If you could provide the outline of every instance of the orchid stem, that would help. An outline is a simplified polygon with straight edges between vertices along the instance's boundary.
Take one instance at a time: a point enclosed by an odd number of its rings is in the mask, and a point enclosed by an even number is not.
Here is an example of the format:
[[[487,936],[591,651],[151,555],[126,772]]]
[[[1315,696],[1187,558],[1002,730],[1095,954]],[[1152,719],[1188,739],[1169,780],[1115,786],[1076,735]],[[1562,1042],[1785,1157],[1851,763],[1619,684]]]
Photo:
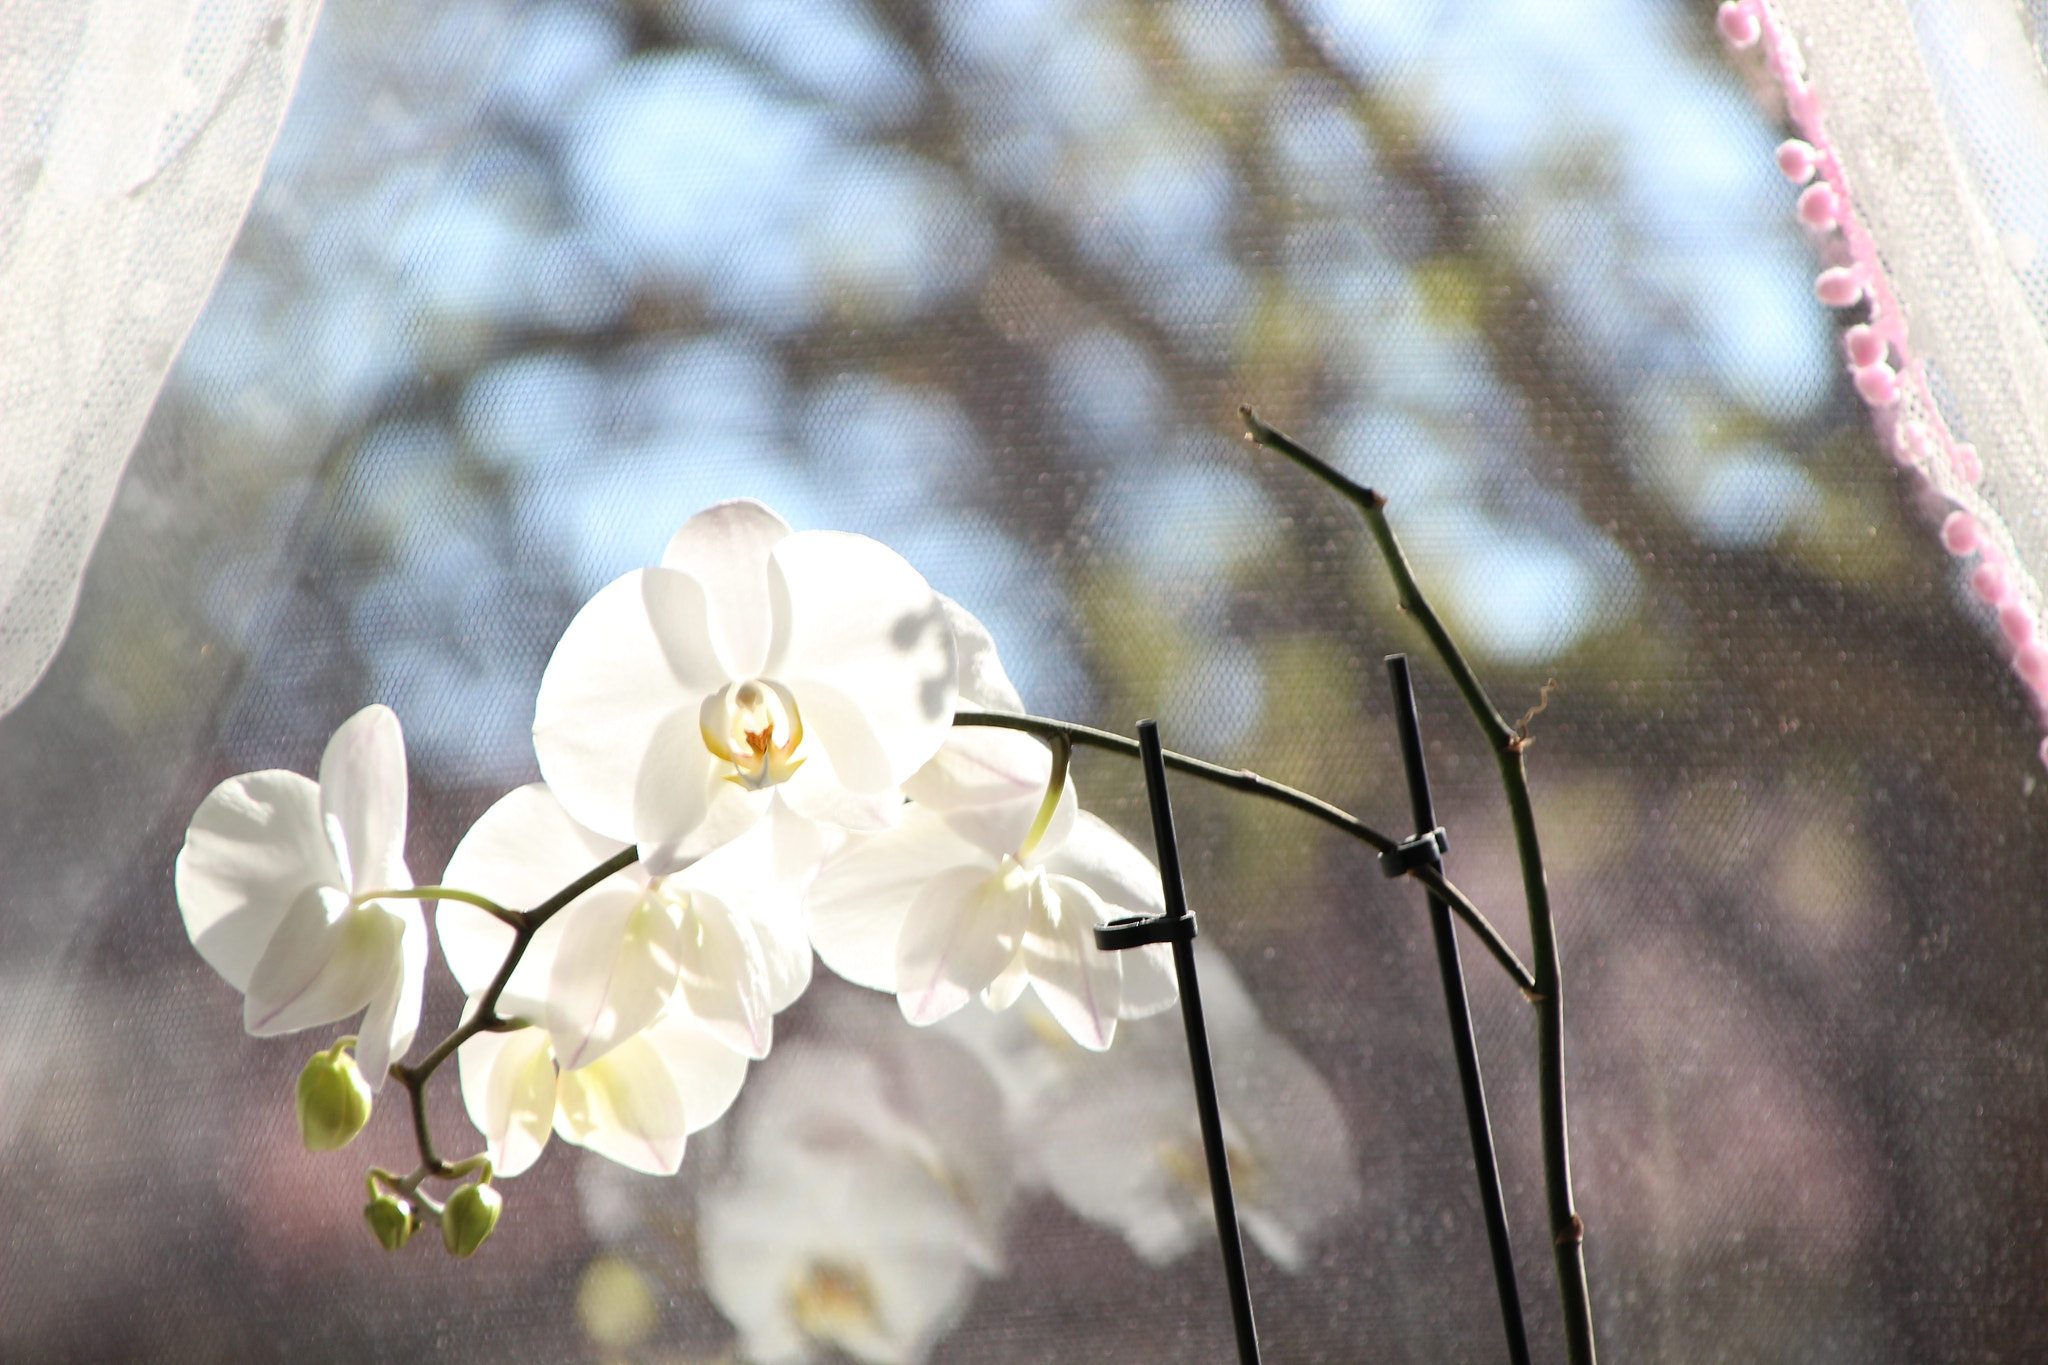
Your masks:
[[[1584,1255],[1584,1223],[1573,1206],[1564,1069],[1561,976],[1555,929],[1523,758],[1527,740],[1494,707],[1465,658],[1425,598],[1384,513],[1386,498],[1349,478],[1244,407],[1239,410],[1252,441],[1289,459],[1353,504],[1364,519],[1395,582],[1400,607],[1416,619],[1454,681],[1494,753],[1510,811],[1521,869],[1535,968],[1534,1002],[1538,1009],[1540,1109],[1547,1203],[1569,1359],[1573,1365],[1595,1365],[1596,1353]]]
[[[1399,842],[1369,826],[1330,803],[1247,770],[1228,768],[1167,750],[1162,757],[1167,768],[1194,776],[1216,785],[1269,799],[1322,820],[1382,853],[1394,851]],[[1049,718],[1011,713],[959,710],[954,716],[954,725],[1010,729],[1047,738],[1061,737],[1070,743],[1139,758],[1139,745],[1125,736]],[[1524,992],[1534,992],[1537,980],[1476,906],[1437,869],[1418,865],[1407,873],[1446,901],[1452,911],[1475,933],[1492,956]]]
[[[514,939],[495,977],[480,998],[475,1011],[416,1065],[392,1064],[388,1073],[408,1090],[415,1139],[425,1173],[444,1179],[456,1178],[472,1169],[477,1156],[452,1164],[438,1158],[425,1108],[425,1086],[432,1076],[462,1044],[481,1032],[500,1031],[507,1022],[498,1016],[495,1009],[535,934],[555,914],[607,878],[638,861],[637,847],[628,846],[588,871],[536,907],[524,912],[506,911],[483,898],[441,887],[416,888],[414,893],[377,893],[381,895],[405,895],[433,891],[435,899],[461,900],[495,914],[514,930]]]
[[[479,908],[504,923],[517,927],[520,912],[510,910],[481,895],[439,885],[431,885],[403,889],[381,890],[359,893],[353,899],[358,903],[387,899],[411,899],[424,901],[445,900],[459,901]]]

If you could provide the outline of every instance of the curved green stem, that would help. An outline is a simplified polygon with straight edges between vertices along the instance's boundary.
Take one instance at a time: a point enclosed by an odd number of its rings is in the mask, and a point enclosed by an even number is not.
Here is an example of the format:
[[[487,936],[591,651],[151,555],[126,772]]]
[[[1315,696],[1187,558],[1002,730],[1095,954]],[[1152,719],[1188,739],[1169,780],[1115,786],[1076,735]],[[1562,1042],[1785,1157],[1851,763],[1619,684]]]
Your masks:
[[[481,895],[446,886],[432,885],[403,889],[381,890],[359,893],[353,897],[354,902],[361,903],[382,899],[449,900],[463,902],[484,910],[502,922],[516,927],[520,912],[512,911]]]
[[[497,1016],[496,1006],[536,932],[555,914],[596,885],[638,861],[637,847],[628,846],[580,876],[535,908],[524,912],[504,912],[505,920],[514,931],[514,939],[495,977],[480,997],[472,1015],[413,1067],[394,1062],[388,1073],[407,1087],[416,1142],[423,1164],[423,1174],[452,1179],[470,1169],[471,1157],[455,1164],[442,1161],[435,1150],[425,1107],[425,1083],[464,1042],[482,1032],[503,1030],[509,1022]],[[441,892],[437,899],[459,899],[475,904],[484,898],[446,894],[446,888],[417,888]]]
[[[1575,1208],[1571,1181],[1564,1067],[1561,974],[1555,928],[1523,759],[1526,739],[1501,716],[1427,601],[1384,514],[1386,498],[1347,477],[1245,408],[1240,409],[1250,440],[1291,460],[1355,506],[1363,517],[1393,577],[1402,609],[1416,619],[1453,679],[1496,758],[1511,815],[1521,870],[1535,966],[1534,1002],[1538,1010],[1540,1107],[1547,1201],[1569,1356],[1574,1365],[1595,1365],[1595,1345],[1583,1250],[1584,1224]]]
[[[1223,787],[1269,799],[1320,819],[1383,853],[1395,850],[1399,843],[1328,802],[1243,769],[1232,769],[1167,750],[1163,755],[1167,767]],[[1118,734],[1043,717],[1007,713],[964,710],[955,713],[954,725],[1009,729],[1138,758],[1139,743]],[[1525,992],[1534,992],[1538,981],[1476,906],[1435,868],[1419,864],[1407,873],[1439,895],[1482,942],[1494,959]]]

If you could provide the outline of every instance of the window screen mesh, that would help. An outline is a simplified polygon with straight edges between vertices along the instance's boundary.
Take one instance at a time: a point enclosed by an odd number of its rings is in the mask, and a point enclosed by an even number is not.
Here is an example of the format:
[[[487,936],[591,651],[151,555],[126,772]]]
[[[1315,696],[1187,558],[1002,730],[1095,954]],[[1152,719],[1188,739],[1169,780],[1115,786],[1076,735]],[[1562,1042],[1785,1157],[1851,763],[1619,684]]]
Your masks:
[[[1420,576],[1510,718],[1538,705],[1529,760],[1561,935],[1575,1165],[1601,1347],[1611,1360],[2030,1360],[2043,1352],[2044,821],[2033,704],[1936,536],[1925,486],[1888,458],[1847,375],[1773,148],[1783,135],[1699,4],[741,0],[329,0],[256,208],[136,452],[52,672],[0,726],[0,1354],[11,1360],[795,1359],[876,1294],[913,1324],[859,1356],[941,1361],[1215,1360],[1231,1350],[1220,1269],[1190,1177],[1174,1016],[1129,1025],[1106,1059],[1064,1054],[1016,1018],[910,1030],[887,999],[820,974],[733,1109],[662,1182],[558,1144],[505,1190],[507,1221],[475,1261],[377,1250],[360,1223],[363,1166],[412,1163],[395,1098],[343,1156],[301,1151],[288,1096],[312,1040],[244,1037],[234,995],[186,945],[169,872],[192,809],[220,778],[263,767],[311,772],[333,727],[372,700],[400,712],[412,762],[411,868],[425,881],[492,800],[537,775],[529,732],[539,671],[577,606],[716,499],[757,496],[794,524],[877,536],[988,624],[1030,709],[1125,732],[1153,715],[1170,745],[1308,789],[1391,831],[1408,817],[1381,658],[1412,653],[1450,875],[1526,951],[1510,829],[1488,755],[1348,508],[1240,438],[1243,401],[1384,494]],[[1423,904],[1354,845],[1291,813],[1185,782],[1173,789],[1215,995],[1217,1067],[1236,1129],[1261,1335],[1275,1360],[1490,1360],[1502,1349]],[[1536,1136],[1534,1016],[1469,940],[1467,966],[1536,1352],[1561,1356]],[[1084,800],[1143,845],[1149,837],[1135,765],[1083,754]],[[925,1181],[818,1117],[838,1104],[919,1138]],[[719,1276],[760,1289],[805,1334],[742,1336]],[[836,1235],[900,1277],[861,1291],[813,1274]],[[444,1150],[475,1144],[449,1072],[432,1099]],[[422,1039],[452,1028],[461,1002],[436,957]]]

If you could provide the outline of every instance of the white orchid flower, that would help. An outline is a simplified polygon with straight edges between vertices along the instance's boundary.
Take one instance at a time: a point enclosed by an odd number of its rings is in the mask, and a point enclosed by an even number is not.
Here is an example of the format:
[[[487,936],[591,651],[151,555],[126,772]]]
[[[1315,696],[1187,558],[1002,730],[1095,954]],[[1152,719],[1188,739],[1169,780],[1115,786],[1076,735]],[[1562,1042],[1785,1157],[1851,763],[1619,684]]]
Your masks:
[[[814,827],[785,812],[681,873],[656,878],[638,863],[608,877],[555,914],[536,933],[509,982],[496,1012],[545,1027],[552,1056],[571,1075],[599,1061],[666,1014],[688,1013],[706,1033],[743,1057],[760,1058],[770,1050],[773,1014],[800,997],[810,979],[811,955],[797,898],[823,850]],[[452,853],[443,881],[511,908],[531,908],[626,847],[575,822],[545,785],[535,784],[511,792],[485,812]],[[514,930],[479,907],[448,900],[436,912],[443,952],[459,982],[472,997],[490,985],[514,940]]]
[[[1109,1057],[1073,1057],[1059,1083],[1042,1091],[1014,1130],[1032,1168],[1059,1199],[1083,1217],[1116,1230],[1147,1263],[1163,1266],[1213,1237],[1209,1180],[1182,1031],[1153,1024],[1131,1030],[1133,1037]],[[1213,1051],[1225,1149],[1238,1216],[1247,1234],[1281,1269],[1303,1270],[1320,1238],[1354,1214],[1364,1197],[1343,1109],[1323,1078],[1286,1040],[1265,1025],[1237,976],[1219,953],[1198,944],[1200,982]]]
[[[523,1173],[538,1159],[551,1132],[623,1165],[649,1174],[672,1175],[679,1169],[688,1136],[718,1120],[732,1104],[746,1076],[749,1061],[685,1011],[672,1011],[575,1070],[560,1067],[547,1030],[536,1028],[481,1033],[464,1042],[457,1053],[464,1107],[483,1136],[496,1174],[509,1177]]]
[[[391,709],[373,704],[338,728],[323,753],[318,783],[291,771],[269,770],[229,778],[210,792],[193,817],[175,868],[176,893],[189,937],[207,963],[245,996],[245,1028],[254,1036],[274,1036],[341,1020],[367,1007],[356,1044],[359,1064],[373,1089],[382,1086],[389,1063],[407,1052],[417,1028],[427,953],[426,926],[417,903],[394,896],[414,886],[404,861],[408,790],[402,731]]]
[[[536,707],[535,746],[543,776],[576,819],[609,837],[638,844],[644,863],[657,873],[673,872],[749,828],[778,796],[809,817],[846,828],[877,829],[894,824],[901,782],[929,759],[949,732],[957,688],[956,651],[943,602],[907,561],[872,539],[839,532],[796,532],[758,501],[718,503],[690,519],[670,542],[659,567],[631,572],[600,591],[573,619],[544,672]]]
[[[916,1103],[916,1068],[889,1068],[863,1051],[797,1045],[770,1070],[744,1115],[732,1173],[701,1199],[698,1244],[704,1289],[738,1330],[743,1356],[759,1365],[797,1365],[833,1348],[869,1365],[918,1365],[959,1318],[981,1274],[997,1271],[1001,1212],[1008,1202],[1007,1161],[993,1162],[985,1176],[1003,1175],[999,1190],[973,1174],[991,1145],[1001,1155],[1001,1134],[985,1127],[1000,1110],[991,1087],[965,1055],[936,1074],[959,1084],[931,1091],[929,1113]]]
[[[1138,1018],[1165,1008],[1176,999],[1169,952],[1161,944],[1114,954],[1094,947],[1093,928],[1125,914],[1158,913],[1164,907],[1157,875],[1142,854],[1096,816],[1079,811],[1071,782],[1062,783],[1054,802],[1042,799],[1052,774],[1049,754],[1025,735],[988,731],[971,739],[960,735],[907,788],[920,798],[896,829],[852,838],[827,861],[806,897],[813,944],[827,965],[851,981],[896,994],[904,1017],[923,1026],[950,1015],[978,993],[991,1010],[1007,1009],[1029,985],[1073,1039],[1093,1051],[1109,1047],[1119,1018]]]

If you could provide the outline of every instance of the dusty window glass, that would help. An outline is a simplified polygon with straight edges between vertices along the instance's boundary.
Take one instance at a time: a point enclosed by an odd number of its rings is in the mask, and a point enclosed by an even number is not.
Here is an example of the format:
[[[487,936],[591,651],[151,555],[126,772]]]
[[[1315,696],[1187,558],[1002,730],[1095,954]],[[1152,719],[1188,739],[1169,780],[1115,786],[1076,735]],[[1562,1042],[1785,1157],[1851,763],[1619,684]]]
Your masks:
[[[2043,827],[2038,704],[1925,479],[1898,464],[1839,345],[1856,312],[1816,301],[1829,242],[1810,239],[1774,151],[1789,132],[1756,60],[1726,54],[1707,5],[1609,5],[865,0],[328,0],[256,205],[136,449],[57,662],[0,730],[0,1354],[7,1358],[789,1360],[1208,1360],[1232,1349],[1172,1015],[1134,1022],[1097,1058],[1030,1017],[969,1011],[928,1030],[822,965],[724,1120],[692,1136],[677,1177],[642,1177],[559,1140],[503,1189],[506,1221],[472,1261],[378,1249],[361,1222],[364,1166],[411,1161],[398,1104],[339,1156],[304,1152],[292,1116],[293,1077],[328,1036],[246,1037],[237,997],[186,943],[170,878],[187,820],[221,778],[263,768],[312,773],[334,728],[373,701],[403,717],[410,770],[409,865],[428,881],[485,809],[538,774],[531,733],[540,672],[579,606],[717,500],[758,497],[795,527],[875,536],[987,624],[1029,709],[1123,732],[1154,716],[1173,747],[1308,789],[1388,829],[1408,818],[1381,658],[1413,654],[1449,873],[1525,951],[1516,860],[1492,762],[1348,508],[1241,437],[1246,402],[1382,493],[1420,576],[1508,714],[1532,710],[1528,756],[1563,950],[1574,1164],[1601,1347],[1611,1359],[2023,1359],[2040,1339]],[[1239,1172],[1262,1337],[1274,1359],[1495,1359],[1501,1341],[1422,899],[1351,843],[1292,813],[1189,784],[1175,790]],[[1536,1355],[1562,1358],[1537,1148],[1532,1013],[1470,946],[1467,965]],[[1142,846],[1149,832],[1135,766],[1082,753],[1074,772],[1093,810]],[[463,1003],[435,947],[421,1038],[439,1038]],[[431,1106],[449,1148],[477,1147],[450,1070]],[[2014,194],[2009,253],[2039,224],[2024,165]]]

